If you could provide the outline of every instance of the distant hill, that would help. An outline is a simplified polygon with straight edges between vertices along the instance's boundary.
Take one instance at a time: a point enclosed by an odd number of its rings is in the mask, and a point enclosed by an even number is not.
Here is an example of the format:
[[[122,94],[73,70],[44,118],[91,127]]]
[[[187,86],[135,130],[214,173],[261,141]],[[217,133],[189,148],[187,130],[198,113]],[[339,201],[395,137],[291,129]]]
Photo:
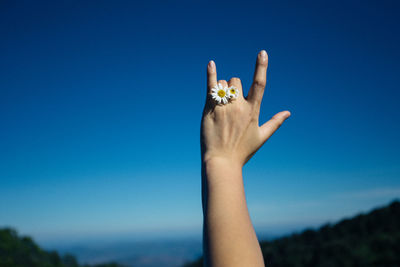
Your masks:
[[[287,267],[291,266],[295,267],[312,266],[337,267],[357,266],[396,267],[400,266],[400,201],[394,201],[390,205],[376,209],[366,214],[362,214],[350,219],[343,220],[333,225],[327,224],[321,227],[317,230],[308,229],[298,234],[294,234],[271,241],[260,242],[266,266],[271,267]],[[184,265],[184,267],[202,267],[202,258],[195,262]]]
[[[394,201],[388,206],[374,210],[366,214],[362,214],[350,219],[343,220],[333,225],[328,224],[321,227],[317,230],[308,229],[300,233],[260,243],[266,266],[271,267],[287,267],[291,266],[298,267],[308,266],[341,267],[353,266],[400,267],[400,201]],[[0,229],[0,267],[122,267],[115,263],[95,265],[79,265],[75,257],[70,254],[61,255],[54,251],[46,251],[42,249],[29,237],[19,236],[14,229]],[[202,267],[202,258],[195,262],[184,265],[186,267]]]
[[[111,242],[97,240],[96,243],[83,241],[78,243],[74,243],[58,246],[53,244],[52,248],[56,249],[60,253],[66,254],[68,253],[73,255],[77,258],[79,262],[84,262],[88,264],[95,264],[105,262],[116,262],[129,267],[181,267],[184,263],[192,260],[198,258],[202,251],[202,242],[198,237],[178,238],[174,239],[170,238],[163,238],[143,240],[128,237],[124,237],[119,240],[115,240]]]
[[[5,229],[0,229],[0,266],[3,267],[122,267],[122,266],[114,263],[94,265],[79,265],[75,257],[69,254],[61,256],[55,251],[49,252],[42,249],[29,237],[20,237],[15,230],[7,228]]]

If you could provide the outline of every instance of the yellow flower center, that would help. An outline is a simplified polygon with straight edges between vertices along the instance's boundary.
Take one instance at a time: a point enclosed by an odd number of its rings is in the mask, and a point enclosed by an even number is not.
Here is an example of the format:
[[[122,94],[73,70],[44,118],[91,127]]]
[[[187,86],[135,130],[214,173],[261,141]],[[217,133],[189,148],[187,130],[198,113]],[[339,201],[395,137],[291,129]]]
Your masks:
[[[235,94],[235,89],[230,89],[230,93],[233,94]]]
[[[226,94],[225,90],[219,90],[217,94],[218,94],[218,96],[222,98],[223,96],[224,98]]]

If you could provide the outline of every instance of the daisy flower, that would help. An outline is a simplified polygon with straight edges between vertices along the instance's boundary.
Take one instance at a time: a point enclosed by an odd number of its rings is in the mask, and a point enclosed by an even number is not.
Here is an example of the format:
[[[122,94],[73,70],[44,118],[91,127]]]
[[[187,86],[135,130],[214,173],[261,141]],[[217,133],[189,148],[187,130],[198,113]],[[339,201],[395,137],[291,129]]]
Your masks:
[[[224,104],[228,103],[228,95],[227,88],[222,86],[222,84],[218,83],[218,85],[211,89],[211,94],[212,98],[218,102],[218,104],[221,104],[221,102]]]
[[[238,97],[239,92],[237,88],[233,86],[232,86],[228,88],[227,89],[227,94],[229,98],[230,99],[234,99]]]

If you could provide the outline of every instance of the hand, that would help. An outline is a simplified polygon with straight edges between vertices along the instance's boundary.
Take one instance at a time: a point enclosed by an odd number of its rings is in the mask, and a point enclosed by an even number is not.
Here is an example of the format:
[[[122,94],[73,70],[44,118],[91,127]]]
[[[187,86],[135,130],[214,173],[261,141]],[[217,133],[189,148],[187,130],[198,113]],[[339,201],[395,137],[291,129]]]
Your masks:
[[[224,105],[217,105],[210,95],[211,89],[217,85],[217,79],[216,67],[214,62],[210,61],[207,67],[207,98],[203,113],[201,125],[201,140],[202,158],[203,162],[207,162],[212,159],[221,159],[231,164],[236,164],[243,166],[280,126],[290,115],[290,111],[283,111],[276,114],[267,122],[259,127],[259,119],[260,107],[266,84],[266,75],[268,63],[268,57],[266,51],[262,50],[258,55],[256,65],[253,82],[247,97],[244,99],[241,81],[239,78],[231,78],[228,83],[224,80],[218,81],[225,87],[235,86],[239,91],[238,97],[231,102]]]

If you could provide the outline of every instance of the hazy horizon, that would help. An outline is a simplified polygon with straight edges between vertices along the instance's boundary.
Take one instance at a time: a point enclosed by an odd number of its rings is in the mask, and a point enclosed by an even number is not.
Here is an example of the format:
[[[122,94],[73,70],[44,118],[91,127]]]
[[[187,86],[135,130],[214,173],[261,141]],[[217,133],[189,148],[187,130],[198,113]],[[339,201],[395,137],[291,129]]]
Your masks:
[[[42,246],[48,249],[55,249],[72,247],[77,246],[92,247],[135,242],[139,243],[154,242],[159,242],[202,241],[202,228],[201,226],[190,229],[184,229],[180,228],[160,230],[161,229],[143,229],[135,232],[131,231],[113,232],[91,232],[83,231],[78,233],[60,234],[51,234],[50,236],[34,235],[20,231],[11,225],[3,225],[0,227],[8,227],[17,230],[20,234],[32,237]],[[351,218],[358,215],[367,213],[374,209],[387,205],[395,200],[400,201],[398,197],[385,200],[381,203],[371,207],[366,207],[360,210],[358,209],[354,212],[349,211],[349,214],[333,215],[324,219],[305,221],[295,223],[290,221],[273,224],[256,224],[255,228],[260,241],[273,239],[299,232],[308,229],[317,229],[326,224],[334,224],[344,219]]]

